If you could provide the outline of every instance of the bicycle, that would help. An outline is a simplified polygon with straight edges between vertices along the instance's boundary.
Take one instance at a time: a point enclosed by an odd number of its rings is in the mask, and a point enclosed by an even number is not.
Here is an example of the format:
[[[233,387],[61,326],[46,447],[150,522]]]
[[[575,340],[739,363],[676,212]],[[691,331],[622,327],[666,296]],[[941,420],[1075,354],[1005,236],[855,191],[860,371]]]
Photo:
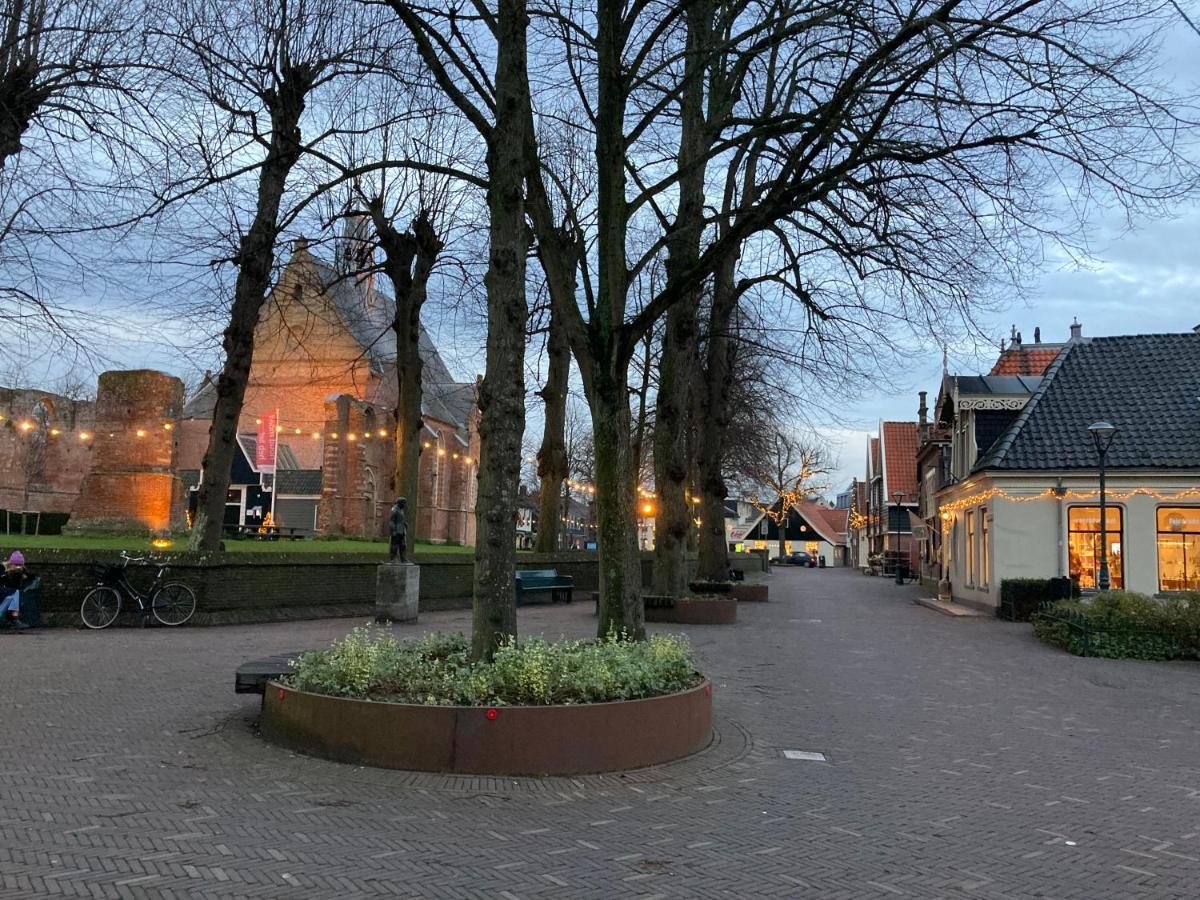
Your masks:
[[[84,596],[81,606],[81,618],[85,626],[92,629],[101,629],[109,626],[119,615],[123,599],[136,600],[144,626],[151,615],[165,626],[177,626],[186,623],[194,613],[196,604],[195,594],[187,585],[176,581],[164,581],[169,567],[160,566],[152,584],[145,592],[139,590],[129,580],[127,570],[130,563],[142,563],[150,561],[148,557],[133,557],[122,551],[120,564],[115,566],[96,564],[93,568],[99,583]]]

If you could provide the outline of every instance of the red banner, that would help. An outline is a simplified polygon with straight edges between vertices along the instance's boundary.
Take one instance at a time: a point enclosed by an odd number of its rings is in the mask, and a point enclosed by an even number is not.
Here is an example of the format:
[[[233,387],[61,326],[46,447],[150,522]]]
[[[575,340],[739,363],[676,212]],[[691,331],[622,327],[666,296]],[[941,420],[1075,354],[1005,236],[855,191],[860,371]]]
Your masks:
[[[278,412],[274,411],[260,417],[258,421],[256,453],[256,465],[260,472],[269,473],[275,473],[276,463]]]

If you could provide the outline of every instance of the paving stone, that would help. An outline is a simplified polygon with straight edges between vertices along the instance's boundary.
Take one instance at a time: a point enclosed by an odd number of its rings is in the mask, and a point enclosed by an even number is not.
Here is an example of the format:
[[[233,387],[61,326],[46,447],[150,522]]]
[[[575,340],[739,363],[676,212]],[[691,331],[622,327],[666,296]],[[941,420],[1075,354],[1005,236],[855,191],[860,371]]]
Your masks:
[[[304,758],[263,743],[253,729],[258,697],[233,694],[232,673],[245,660],[322,645],[357,624],[346,620],[100,633],[63,630],[0,637],[0,670],[7,690],[0,721],[0,897],[433,897],[888,898],[1192,898],[1200,875],[1200,666],[1078,659],[1036,642],[1027,626],[980,618],[952,619],[912,603],[925,589],[829,570],[784,570],[771,576],[771,604],[742,605],[737,626],[651,628],[686,632],[714,686],[717,735],[710,749],[680,763],[616,775],[552,779],[468,777],[381,771]],[[585,636],[595,627],[588,608],[575,604],[520,609],[521,634]],[[469,626],[465,613],[428,613],[418,626],[393,626],[400,636]],[[823,752],[827,763],[786,760],[783,749]]]

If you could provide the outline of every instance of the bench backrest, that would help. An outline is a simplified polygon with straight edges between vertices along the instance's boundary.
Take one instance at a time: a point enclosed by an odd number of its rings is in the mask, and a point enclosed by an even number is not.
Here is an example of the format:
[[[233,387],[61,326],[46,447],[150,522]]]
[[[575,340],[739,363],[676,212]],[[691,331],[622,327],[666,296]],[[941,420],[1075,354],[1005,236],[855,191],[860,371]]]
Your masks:
[[[515,572],[515,576],[518,581],[530,581],[544,579],[552,579],[558,577],[557,570],[552,569],[548,570],[523,570]]]

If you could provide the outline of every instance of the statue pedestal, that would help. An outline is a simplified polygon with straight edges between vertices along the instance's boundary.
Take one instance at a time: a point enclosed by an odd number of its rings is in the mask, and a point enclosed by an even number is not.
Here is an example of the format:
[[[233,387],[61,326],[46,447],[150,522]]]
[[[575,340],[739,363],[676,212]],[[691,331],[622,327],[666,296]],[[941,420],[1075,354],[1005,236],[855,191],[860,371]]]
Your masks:
[[[391,622],[414,622],[418,619],[419,603],[419,577],[420,567],[411,563],[390,562],[377,566],[376,622],[383,624]]]

